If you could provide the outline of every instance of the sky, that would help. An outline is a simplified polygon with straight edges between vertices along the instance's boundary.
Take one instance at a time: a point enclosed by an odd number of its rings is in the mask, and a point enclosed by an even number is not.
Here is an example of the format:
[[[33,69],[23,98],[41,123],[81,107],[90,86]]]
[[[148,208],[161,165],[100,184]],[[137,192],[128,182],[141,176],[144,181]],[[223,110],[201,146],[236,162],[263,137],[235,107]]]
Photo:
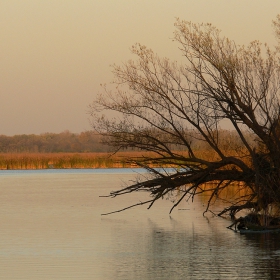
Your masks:
[[[234,40],[238,44],[246,44],[255,39],[275,45],[272,22],[280,11],[280,0],[134,0],[0,0],[0,134],[8,135],[25,134],[58,133],[68,130],[75,133],[91,130],[88,112],[91,103],[102,90],[99,84],[110,83],[113,78],[110,65],[123,63],[133,57],[130,50],[135,43],[141,43],[152,49],[161,56],[177,59],[181,57],[177,46],[172,40],[175,18],[185,19],[195,23],[210,22],[221,30],[222,34]]]

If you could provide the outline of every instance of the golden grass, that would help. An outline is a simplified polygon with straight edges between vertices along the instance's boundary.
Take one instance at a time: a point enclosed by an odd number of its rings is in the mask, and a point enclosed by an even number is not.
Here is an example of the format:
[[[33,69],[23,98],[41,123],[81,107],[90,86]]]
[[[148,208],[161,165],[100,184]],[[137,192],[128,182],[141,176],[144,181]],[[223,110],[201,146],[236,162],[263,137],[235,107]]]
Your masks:
[[[57,169],[62,168],[115,168],[136,167],[136,166],[128,162],[128,159],[140,157],[146,157],[151,158],[156,157],[156,154],[151,152],[131,151],[127,152],[119,152],[113,156],[109,153],[0,153],[0,170],[17,169],[44,169],[53,168]],[[208,151],[201,150],[196,153],[197,156],[209,161],[218,160],[217,156]],[[182,152],[180,154],[184,155],[186,153]]]
[[[6,154],[2,153],[0,156],[0,170],[17,169],[44,169],[53,168],[57,169],[68,168],[117,168],[130,167],[130,165],[126,163],[126,158],[124,155],[116,156],[111,156],[107,153],[20,153]]]

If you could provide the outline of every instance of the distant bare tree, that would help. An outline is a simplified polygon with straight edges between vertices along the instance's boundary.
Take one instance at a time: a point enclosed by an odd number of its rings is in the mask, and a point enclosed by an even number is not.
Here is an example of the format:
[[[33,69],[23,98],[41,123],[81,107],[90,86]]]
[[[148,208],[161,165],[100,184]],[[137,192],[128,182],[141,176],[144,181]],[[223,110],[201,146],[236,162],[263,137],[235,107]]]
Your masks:
[[[121,66],[113,65],[113,72],[115,77],[113,90],[105,86],[103,91],[91,106],[93,127],[100,133],[107,136],[106,142],[117,150],[131,148],[153,152],[153,156],[129,159],[139,166],[147,169],[153,175],[149,180],[137,181],[132,185],[110,193],[112,197],[138,191],[147,191],[152,195],[151,199],[142,203],[148,203],[150,208],[156,200],[181,188],[181,195],[170,211],[183,200],[204,192],[209,192],[209,201],[206,211],[214,200],[233,183],[238,183],[244,191],[245,195],[234,200],[232,205],[224,209],[220,214],[228,213],[233,216],[242,209],[252,209],[256,211],[267,211],[271,204],[280,206],[280,150],[279,129],[280,105],[279,101],[280,77],[280,64],[278,49],[273,50],[257,41],[253,41],[246,47],[237,45],[226,37],[221,36],[220,31],[210,24],[197,24],[177,19],[175,26],[174,41],[179,44],[185,63],[173,62],[166,58],[160,58],[150,49],[137,43],[131,50],[138,60],[131,60]],[[231,141],[225,146],[225,135],[220,123],[225,121],[234,130],[235,143],[239,143],[239,154],[236,147],[231,149]],[[198,140],[208,146],[214,156],[206,158],[192,143]],[[170,173],[156,169],[155,166],[173,166],[175,171]],[[279,39],[280,17],[273,22]],[[205,183],[211,183],[211,187],[204,188]],[[113,118],[108,117],[112,112],[116,112]]]

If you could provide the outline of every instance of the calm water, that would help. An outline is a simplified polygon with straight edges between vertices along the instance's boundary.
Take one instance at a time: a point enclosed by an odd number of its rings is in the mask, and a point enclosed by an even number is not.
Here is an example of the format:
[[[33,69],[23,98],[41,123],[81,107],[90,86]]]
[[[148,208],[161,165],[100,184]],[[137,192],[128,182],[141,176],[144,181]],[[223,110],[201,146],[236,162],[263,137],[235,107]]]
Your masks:
[[[38,171],[0,171],[0,279],[115,279],[261,279],[280,279],[280,234],[252,234],[240,235],[225,228],[230,223],[220,218],[202,217],[203,205],[198,199],[195,203],[184,203],[169,216],[169,210],[172,205],[170,201],[162,200],[149,210],[144,206],[108,216],[101,216],[101,213],[119,209],[145,199],[145,194],[130,195],[112,199],[98,197],[120,187],[137,175],[130,170],[60,170]]]

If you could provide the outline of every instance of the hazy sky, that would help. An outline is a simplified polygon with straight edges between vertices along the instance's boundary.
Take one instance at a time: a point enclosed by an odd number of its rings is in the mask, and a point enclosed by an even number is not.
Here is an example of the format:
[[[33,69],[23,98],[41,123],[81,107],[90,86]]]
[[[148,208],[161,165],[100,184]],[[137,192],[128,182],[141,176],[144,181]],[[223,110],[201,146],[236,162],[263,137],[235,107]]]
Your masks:
[[[77,133],[91,129],[87,114],[88,106],[101,90],[100,83],[109,83],[112,79],[110,64],[124,62],[131,57],[130,48],[136,42],[144,44],[164,56],[178,58],[180,54],[175,43],[171,41],[174,28],[175,17],[196,22],[211,22],[222,30],[223,34],[241,44],[245,44],[255,39],[274,44],[272,21],[280,11],[280,0],[134,0],[0,0],[0,134],[8,135],[53,132],[57,133],[67,130]]]

